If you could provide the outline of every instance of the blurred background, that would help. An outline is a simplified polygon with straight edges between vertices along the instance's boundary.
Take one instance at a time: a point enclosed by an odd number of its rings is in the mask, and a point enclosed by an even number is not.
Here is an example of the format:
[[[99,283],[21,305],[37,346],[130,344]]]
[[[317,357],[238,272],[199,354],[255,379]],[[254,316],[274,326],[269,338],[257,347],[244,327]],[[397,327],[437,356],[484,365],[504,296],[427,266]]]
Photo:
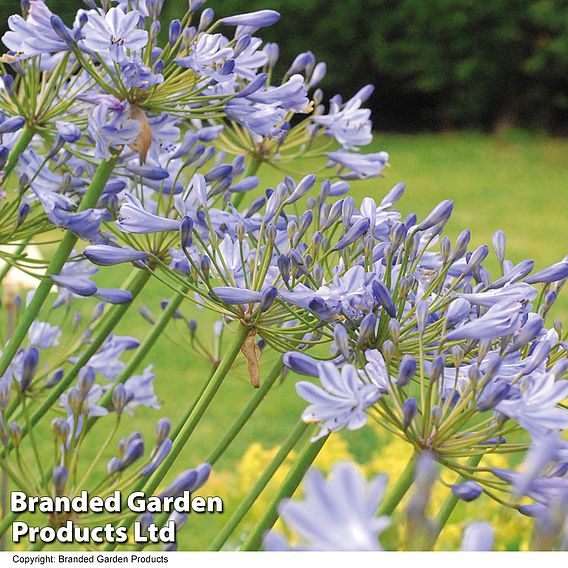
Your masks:
[[[405,181],[407,189],[399,207],[404,214],[415,212],[424,217],[441,199],[453,198],[456,206],[447,228],[452,239],[465,227],[472,230],[472,247],[489,242],[495,230],[502,229],[508,236],[507,255],[514,263],[532,257],[538,270],[568,254],[568,0],[209,0],[207,4],[220,16],[266,8],[276,9],[283,15],[279,23],[258,33],[266,41],[276,41],[281,47],[280,69],[284,72],[298,53],[308,50],[327,63],[328,73],[321,86],[329,97],[339,92],[346,100],[362,86],[372,82],[377,88],[369,104],[373,111],[375,139],[364,151],[387,150],[391,161],[384,178],[352,183],[356,202],[366,195],[380,199],[394,183]],[[239,502],[296,421],[305,404],[294,393],[295,378],[291,376],[273,388],[262,410],[218,464],[207,490],[223,496],[228,512]],[[186,323],[177,319],[144,363],[155,363],[157,396],[163,401],[163,412],[175,422],[185,413],[185,403],[204,381],[206,365],[188,349],[189,339]],[[409,447],[370,428],[335,436],[316,464],[326,470],[335,459],[355,458],[369,475],[385,470],[395,480],[400,473]],[[180,459],[189,467],[205,458],[222,425],[241,410],[251,394],[244,362],[240,361]],[[492,520],[498,531],[498,550],[526,548],[529,532],[526,519],[506,511],[483,497],[470,508],[459,505],[438,548],[456,548],[465,520]],[[157,282],[152,282],[116,331],[122,335],[143,336],[149,326],[137,313],[142,304],[159,314],[159,302],[170,294]],[[203,515],[182,532],[180,548],[203,549],[225,519]],[[47,5],[69,22],[78,8],[85,6],[81,0],[48,0]],[[169,20],[183,17],[188,0],[165,0],[163,29],[167,30]],[[5,32],[9,15],[20,12],[19,0],[0,0],[0,33]],[[151,439],[156,411],[141,408],[136,427]],[[118,267],[102,271],[105,286],[121,286],[128,269]],[[213,317],[199,313],[199,332],[204,341],[211,344]],[[262,187],[272,187],[281,180],[282,173],[264,167],[260,174]],[[559,299],[553,316],[568,320],[568,298]],[[248,524],[260,516],[267,501],[266,494],[252,510]],[[196,317],[195,311],[187,302],[182,309],[186,317]],[[273,482],[275,488],[282,481],[288,463]],[[503,459],[487,465],[505,467],[508,463]],[[271,361],[262,359],[262,369],[269,369]],[[437,506],[446,495],[441,490]]]
[[[221,16],[270,7],[280,11],[283,19],[275,26],[262,31],[263,38],[281,44],[283,68],[301,51],[312,50],[318,59],[328,62],[328,75],[323,86],[329,94],[353,95],[362,83],[370,82],[378,87],[371,102],[376,124],[381,130],[411,132],[474,128],[490,132],[515,127],[566,135],[568,131],[568,0],[427,0],[217,0],[209,0],[208,4]],[[50,8],[68,20],[83,3],[79,0],[47,0]],[[180,16],[187,6],[187,0],[165,0],[164,20]],[[2,0],[0,8],[2,34],[9,15],[19,11],[19,0]]]

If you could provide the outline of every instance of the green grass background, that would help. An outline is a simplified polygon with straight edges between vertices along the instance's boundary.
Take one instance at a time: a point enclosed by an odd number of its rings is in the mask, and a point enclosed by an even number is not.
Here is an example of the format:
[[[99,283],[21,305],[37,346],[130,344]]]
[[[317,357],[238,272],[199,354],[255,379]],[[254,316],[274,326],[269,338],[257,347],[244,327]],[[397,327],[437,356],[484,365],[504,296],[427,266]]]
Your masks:
[[[534,258],[536,270],[542,268],[568,255],[568,141],[516,132],[500,138],[464,132],[441,135],[427,134],[409,136],[377,133],[373,147],[390,152],[390,165],[383,179],[353,183],[353,192],[356,202],[368,194],[378,200],[397,182],[406,182],[406,193],[398,205],[404,214],[415,212],[422,218],[442,199],[450,198],[455,201],[454,213],[446,229],[452,239],[465,227],[472,232],[472,246],[490,242],[495,229],[504,229],[508,239],[507,257],[516,263],[525,258]],[[189,350],[189,335],[184,322],[176,321],[159,340],[145,362],[155,364],[157,394],[163,403],[160,411],[141,409],[134,420],[125,420],[124,433],[140,429],[150,449],[155,421],[162,416],[168,416],[174,424],[181,418],[208,375],[207,365]],[[261,441],[267,448],[281,443],[298,419],[304,404],[295,394],[293,376],[289,377],[273,389],[255,416],[217,465],[217,470],[232,470],[245,449],[254,441]],[[243,362],[239,360],[176,464],[175,474],[202,461],[253,393],[247,378]],[[152,281],[118,328],[117,333],[142,338],[150,327],[138,313],[138,307],[145,305],[158,315],[159,301],[171,295],[162,284]],[[206,516],[194,516],[180,534],[180,549],[199,549],[205,547],[217,528],[232,511],[227,510],[222,519]],[[372,431],[363,429],[348,436],[352,451],[363,462],[375,448],[376,441]],[[81,461],[86,464],[92,460],[103,438],[105,427],[95,426]],[[120,285],[129,271],[122,267],[100,270],[106,286]],[[213,316],[200,312],[199,336],[206,343],[211,341]],[[272,186],[282,178],[276,170],[260,169],[262,187]],[[555,310],[555,315],[567,320],[568,300],[562,299]],[[196,315],[195,311],[187,301],[181,308],[185,315]],[[267,369],[271,362],[263,357],[262,366]],[[45,455],[50,455],[51,445],[45,446]],[[91,309],[91,303],[84,303],[84,310]],[[106,460],[98,466],[103,470],[106,466]],[[46,420],[43,425],[47,432],[49,425]]]

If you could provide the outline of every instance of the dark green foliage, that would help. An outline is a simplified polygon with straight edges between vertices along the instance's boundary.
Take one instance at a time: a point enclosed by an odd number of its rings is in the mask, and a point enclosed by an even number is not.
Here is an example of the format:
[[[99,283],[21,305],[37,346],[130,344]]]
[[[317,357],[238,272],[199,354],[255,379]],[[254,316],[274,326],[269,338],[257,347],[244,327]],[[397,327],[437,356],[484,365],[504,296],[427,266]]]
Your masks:
[[[568,133],[568,0],[210,0],[207,5],[223,15],[271,7],[282,12],[282,20],[275,26],[262,32],[266,40],[279,42],[282,51],[281,70],[285,69],[298,52],[309,50],[328,63],[328,75],[322,85],[329,95],[339,92],[349,96],[365,83],[375,83],[377,90],[372,100],[376,126],[380,129],[416,130],[473,127],[488,129],[515,126],[543,129],[559,133]],[[79,0],[48,0],[48,4],[68,20]],[[177,18],[187,5],[186,0],[165,0],[164,19]],[[1,20],[18,10],[19,1],[3,0],[0,9]]]

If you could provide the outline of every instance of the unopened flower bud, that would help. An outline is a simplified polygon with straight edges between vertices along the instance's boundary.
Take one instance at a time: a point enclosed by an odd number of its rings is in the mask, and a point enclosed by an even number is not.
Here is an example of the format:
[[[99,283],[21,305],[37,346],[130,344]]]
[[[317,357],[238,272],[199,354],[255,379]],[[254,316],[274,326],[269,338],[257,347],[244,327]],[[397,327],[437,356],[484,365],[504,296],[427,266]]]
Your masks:
[[[392,341],[388,339],[386,340],[385,340],[382,346],[381,351],[386,362],[388,365],[392,361],[393,355],[394,355],[395,347]]]
[[[13,444],[16,446],[20,443],[22,438],[22,434],[21,429],[18,423],[12,420],[8,427],[10,438]]]
[[[452,491],[457,497],[463,501],[468,502],[475,500],[480,496],[483,491],[482,487],[476,482],[471,480],[468,480],[460,484],[451,486]]]
[[[497,257],[501,262],[505,259],[506,240],[505,233],[501,230],[497,230],[494,234],[492,240],[493,247],[495,251]]]
[[[238,241],[241,243],[245,240],[246,236],[246,228],[245,223],[241,220],[239,220],[236,225],[235,228],[236,233]]]
[[[128,402],[128,397],[126,389],[123,384],[117,384],[112,393],[112,404],[115,411],[119,417],[123,412],[125,407]]]
[[[444,362],[444,358],[441,354],[433,359],[432,363],[431,363],[429,376],[431,381],[435,382],[439,380],[442,375],[445,366]]]
[[[263,291],[261,297],[260,304],[259,302],[260,311],[264,312],[268,311],[273,304],[276,299],[278,295],[278,290],[275,286],[270,286]]]
[[[400,387],[403,387],[409,384],[416,372],[417,367],[417,363],[415,359],[407,354],[403,356],[400,366],[398,379],[396,384]]]
[[[52,420],[51,426],[53,434],[61,443],[66,443],[70,433],[70,427],[67,421],[62,418],[56,418]]]
[[[87,397],[89,393],[95,382],[95,372],[92,367],[88,366],[88,367],[83,368],[78,379],[77,383],[77,387],[80,395],[83,400]]]
[[[394,344],[398,344],[398,343],[400,339],[400,325],[397,319],[391,319],[389,322],[388,327],[389,335]]]
[[[341,324],[337,324],[334,329],[334,338],[335,344],[340,354],[348,361],[351,359],[351,353],[349,347],[349,339],[347,331],[345,329]]]
[[[156,435],[156,444],[159,445],[168,437],[171,430],[171,421],[167,418],[162,418],[156,423],[156,427],[155,431]]]
[[[193,220],[189,215],[185,215],[182,219],[180,223],[180,230],[179,228],[180,235],[180,239],[181,247],[185,248],[189,247],[192,243]]]
[[[31,347],[25,351],[23,359],[23,364],[20,383],[19,381],[20,392],[24,392],[28,391],[37,370],[39,359],[39,352],[37,348]]]
[[[406,400],[403,405],[403,417],[402,426],[405,431],[411,424],[417,412],[417,403],[416,399],[412,397]]]
[[[68,471],[66,467],[62,465],[59,465],[54,468],[52,476],[52,482],[54,486],[55,490],[55,494],[59,496],[63,495],[65,487],[68,477]]]
[[[207,279],[209,278],[210,272],[211,261],[207,255],[202,255],[200,261],[200,267],[204,278]]]
[[[362,320],[359,327],[359,331],[357,343],[359,347],[363,346],[371,339],[374,334],[375,329],[376,325],[376,316],[372,313],[368,313]]]

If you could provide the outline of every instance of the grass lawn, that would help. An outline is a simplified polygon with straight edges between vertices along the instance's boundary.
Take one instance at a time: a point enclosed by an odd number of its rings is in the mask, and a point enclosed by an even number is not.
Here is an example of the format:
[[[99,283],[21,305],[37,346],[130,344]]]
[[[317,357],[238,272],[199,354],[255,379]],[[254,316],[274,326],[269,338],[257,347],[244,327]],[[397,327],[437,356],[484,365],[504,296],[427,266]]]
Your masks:
[[[399,205],[403,213],[415,212],[424,217],[441,199],[452,198],[455,202],[454,214],[448,225],[448,235],[453,238],[463,227],[472,230],[472,245],[489,243],[496,228],[504,230],[508,238],[508,256],[515,263],[526,258],[534,258],[536,270],[557,261],[568,253],[568,140],[533,137],[519,133],[498,139],[474,133],[458,133],[443,135],[409,135],[377,134],[374,147],[391,153],[391,165],[384,179],[354,183],[353,189],[356,202],[366,195],[380,199],[395,182],[404,181],[408,189]],[[182,416],[208,374],[208,367],[187,349],[188,333],[183,323],[178,321],[167,330],[147,359],[147,364],[153,363],[157,375],[156,390],[164,405],[160,411],[141,410],[135,420],[126,420],[129,432],[138,429],[147,436],[149,448],[155,421],[163,415],[169,416],[174,424]],[[293,377],[273,389],[257,415],[218,463],[217,470],[232,470],[245,449],[254,441],[260,441],[267,447],[279,444],[297,421],[304,404],[295,394]],[[242,361],[237,365],[177,462],[176,473],[201,462],[253,393]],[[151,282],[118,329],[118,333],[143,337],[150,326],[138,315],[137,308],[144,305],[159,313],[158,301],[170,295],[159,283]],[[210,537],[207,533],[215,520],[197,518],[182,534],[180,550],[189,542],[192,549],[204,546]],[[375,447],[373,434],[367,429],[349,436],[353,451],[363,461]],[[119,285],[127,274],[124,268],[104,270],[106,286]],[[206,343],[212,335],[212,317],[208,314],[199,314],[208,323],[200,324],[200,337]],[[280,179],[277,171],[261,170],[262,185],[271,186]],[[556,309],[557,317],[568,316],[568,303],[565,299]],[[95,429],[89,446],[92,459],[97,449]],[[191,305],[184,305],[181,310],[188,315],[193,314]],[[265,369],[271,363],[262,360]]]

